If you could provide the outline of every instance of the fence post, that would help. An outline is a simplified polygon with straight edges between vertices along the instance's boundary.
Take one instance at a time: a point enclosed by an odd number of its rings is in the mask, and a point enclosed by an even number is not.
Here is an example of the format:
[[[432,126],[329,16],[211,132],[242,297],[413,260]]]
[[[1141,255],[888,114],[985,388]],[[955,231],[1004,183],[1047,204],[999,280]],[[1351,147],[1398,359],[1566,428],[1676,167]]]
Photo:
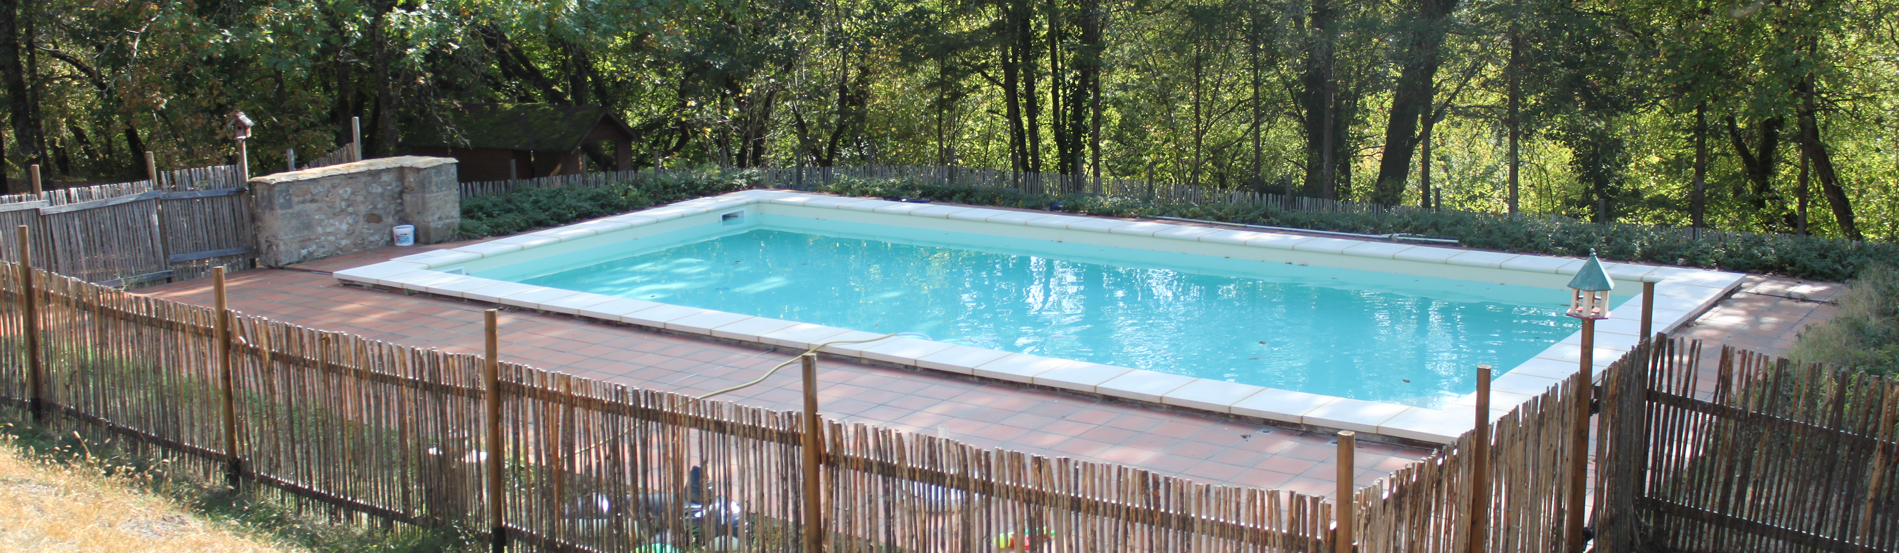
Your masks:
[[[351,157],[350,161],[361,161],[362,157],[360,123],[360,117],[352,116],[351,123],[351,133],[352,138],[351,145]]]
[[[1486,550],[1488,530],[1488,509],[1490,505],[1490,429],[1490,393],[1492,365],[1478,365],[1477,370],[1477,384],[1472,459],[1470,521],[1469,553],[1482,553]]]
[[[45,418],[43,361],[41,355],[39,321],[31,258],[30,228],[26,225],[18,225],[16,233],[20,291],[21,295],[23,330],[25,337],[27,364],[28,407],[35,424],[44,423]]]
[[[1335,526],[1335,553],[1352,553],[1354,549],[1354,526],[1356,522],[1356,502],[1354,494],[1356,487],[1353,480],[1354,472],[1354,456],[1356,441],[1356,432],[1343,430],[1338,432],[1336,491]]]
[[[144,154],[148,178],[151,182],[154,189],[158,189],[160,185],[159,181],[158,173],[156,169],[155,156],[154,152],[147,150]]]
[[[38,195],[43,194],[43,186],[41,178],[40,167],[38,164],[31,164],[28,169],[30,189],[31,193]]]
[[[1655,282],[1645,278],[1643,284],[1643,300],[1639,328],[1639,340],[1647,340],[1651,339],[1655,290]]]
[[[485,339],[484,376],[486,388],[486,411],[487,451],[485,456],[488,476],[487,481],[491,536],[491,551],[498,553],[505,551],[507,544],[507,538],[504,514],[503,457],[501,418],[501,394],[498,357],[498,310],[490,309],[485,312]]]
[[[239,150],[238,155],[238,160],[239,170],[242,180],[248,181],[249,176],[248,153],[247,141],[243,139],[237,140]]]
[[[802,439],[804,478],[804,517],[806,521],[804,532],[804,551],[814,553],[824,551],[824,527],[822,519],[822,489],[821,485],[822,445],[820,420],[818,413],[816,355],[808,352],[801,357],[804,387],[804,406]]]
[[[1575,378],[1575,412],[1573,416],[1572,439],[1568,451],[1571,474],[1565,505],[1565,526],[1566,552],[1571,553],[1583,553],[1584,512],[1583,508],[1588,466],[1589,419],[1591,414],[1593,349],[1594,345],[1594,319],[1583,318],[1583,324],[1579,371]]]
[[[230,323],[232,315],[228,306],[226,291],[226,267],[217,265],[213,270],[216,319],[214,333],[218,349],[222,414],[222,424],[225,436],[226,465],[225,472],[227,485],[234,489],[240,489],[241,463],[238,447],[236,418],[234,400],[233,360],[231,356],[232,342]]]

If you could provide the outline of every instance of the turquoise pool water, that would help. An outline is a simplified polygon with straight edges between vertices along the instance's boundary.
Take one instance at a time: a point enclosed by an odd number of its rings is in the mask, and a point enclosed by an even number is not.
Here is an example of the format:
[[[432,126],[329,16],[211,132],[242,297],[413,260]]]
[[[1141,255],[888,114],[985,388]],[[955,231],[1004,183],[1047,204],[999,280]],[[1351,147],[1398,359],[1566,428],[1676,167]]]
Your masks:
[[[754,214],[745,224],[691,229],[651,238],[471,273],[488,278],[881,333],[914,331],[939,341],[1359,399],[1437,408],[1474,389],[1472,367],[1481,364],[1512,368],[1577,330],[1575,321],[1561,315],[1565,292],[1549,289],[1058,242]]]

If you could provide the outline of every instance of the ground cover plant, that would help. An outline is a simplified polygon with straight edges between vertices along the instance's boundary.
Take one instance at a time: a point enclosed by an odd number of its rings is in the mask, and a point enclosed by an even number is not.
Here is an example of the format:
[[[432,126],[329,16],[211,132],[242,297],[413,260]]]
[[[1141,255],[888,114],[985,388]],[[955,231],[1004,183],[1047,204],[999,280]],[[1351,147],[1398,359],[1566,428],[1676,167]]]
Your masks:
[[[1852,277],[1868,266],[1894,266],[1897,260],[1894,243],[1854,242],[1793,235],[1738,235],[1726,240],[1692,240],[1673,228],[1625,224],[1601,224],[1558,218],[1516,218],[1452,210],[1441,211],[1410,209],[1326,212],[1293,210],[1241,203],[1205,203],[1197,205],[1160,200],[1081,194],[1027,194],[1005,189],[952,186],[908,180],[877,180],[843,177],[819,188],[825,192],[856,196],[923,199],[967,204],[1039,209],[1094,215],[1149,218],[1176,217],[1236,223],[1373,234],[1399,233],[1458,239],[1464,247],[1563,256],[1582,256],[1594,250],[1605,259],[1666,264],[1837,281]]]
[[[1788,354],[1790,359],[1802,363],[1824,363],[1886,376],[1895,375],[1900,366],[1900,327],[1896,327],[1900,303],[1896,301],[1896,268],[1891,264],[1867,267],[1833,302],[1839,307],[1835,318],[1807,329],[1801,333],[1795,346]]]
[[[684,173],[646,174],[606,186],[527,189],[498,195],[463,198],[461,205],[461,222],[457,233],[464,239],[508,235],[636,210],[697,197],[721,194],[752,187],[757,181],[757,172],[709,168]]]

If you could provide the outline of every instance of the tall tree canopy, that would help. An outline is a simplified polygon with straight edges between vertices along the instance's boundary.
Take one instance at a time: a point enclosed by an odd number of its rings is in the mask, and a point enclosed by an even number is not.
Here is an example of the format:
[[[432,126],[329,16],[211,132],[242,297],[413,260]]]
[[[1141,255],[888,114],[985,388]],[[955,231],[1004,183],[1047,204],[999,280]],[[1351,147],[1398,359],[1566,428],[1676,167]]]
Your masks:
[[[367,154],[394,154],[405,131],[444,124],[443,105],[456,101],[598,104],[613,109],[637,131],[636,165],[716,163],[736,167],[856,164],[947,164],[1160,180],[1361,201],[1892,241],[1896,236],[1895,0],[1178,0],[599,0],[595,1],[231,0],[128,2],[0,0],[0,126],[9,190],[19,190],[26,165],[38,164],[59,183],[137,179],[149,149],[167,166],[229,159],[228,114],[241,109],[260,122],[252,146],[253,167],[282,167],[287,148],[313,158],[346,140],[349,117],[362,116]],[[590,150],[592,164],[612,166],[611,155]]]

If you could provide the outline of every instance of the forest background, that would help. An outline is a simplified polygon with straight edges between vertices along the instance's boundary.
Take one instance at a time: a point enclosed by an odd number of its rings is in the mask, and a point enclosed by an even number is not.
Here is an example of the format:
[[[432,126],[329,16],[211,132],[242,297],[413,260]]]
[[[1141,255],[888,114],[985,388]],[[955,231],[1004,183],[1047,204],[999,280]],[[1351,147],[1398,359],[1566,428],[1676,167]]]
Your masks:
[[[166,168],[228,162],[234,154],[229,116],[240,109],[259,123],[249,149],[255,172],[284,165],[287,148],[312,158],[347,141],[350,117],[361,116],[367,156],[398,154],[403,134],[446,125],[451,102],[535,102],[605,105],[636,130],[636,166],[715,164],[730,167],[941,164],[1155,180],[1376,203],[1890,241],[1896,237],[1896,2],[1887,0],[609,0],[596,1],[392,0],[0,0],[0,92],[6,189],[21,191],[27,165],[38,164],[53,184],[143,179],[146,150]],[[590,163],[611,168],[610,153],[590,150]]]

